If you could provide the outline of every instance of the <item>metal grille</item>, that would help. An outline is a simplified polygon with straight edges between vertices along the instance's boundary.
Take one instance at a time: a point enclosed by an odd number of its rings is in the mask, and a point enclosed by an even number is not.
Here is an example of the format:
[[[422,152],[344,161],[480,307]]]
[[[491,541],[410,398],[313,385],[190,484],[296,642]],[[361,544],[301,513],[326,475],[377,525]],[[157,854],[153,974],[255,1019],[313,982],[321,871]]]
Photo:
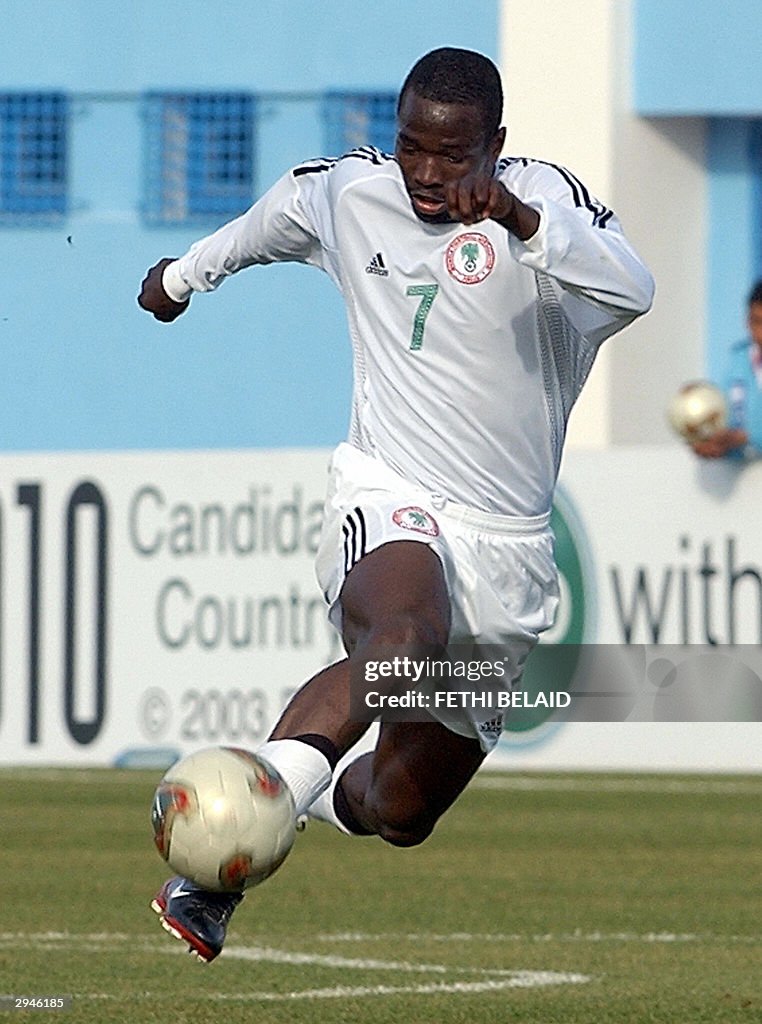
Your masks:
[[[64,94],[55,92],[31,93],[0,93],[0,221],[33,220],[36,224],[60,220],[67,212],[67,133],[69,113],[68,99]]]
[[[226,220],[243,212],[252,202],[254,191],[254,142],[256,103],[252,94],[224,93],[152,94],[143,97],[147,140],[145,186],[143,213],[146,220],[156,224],[171,224]]]
[[[370,145],[388,153],[394,152],[396,128],[396,110],[397,96],[393,93],[365,93],[331,92],[325,95],[323,114],[326,133],[326,152],[336,156],[360,146]]]

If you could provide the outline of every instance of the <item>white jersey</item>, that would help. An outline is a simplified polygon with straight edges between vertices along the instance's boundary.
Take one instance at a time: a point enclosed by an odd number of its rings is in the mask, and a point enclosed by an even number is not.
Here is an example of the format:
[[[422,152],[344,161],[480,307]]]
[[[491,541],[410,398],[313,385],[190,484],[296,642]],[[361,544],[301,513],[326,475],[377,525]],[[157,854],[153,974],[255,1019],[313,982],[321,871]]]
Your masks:
[[[292,169],[245,214],[199,242],[164,274],[165,285],[174,298],[215,288],[224,277],[250,265],[290,260],[312,264],[327,272],[344,296],[354,351],[354,387],[350,442],[426,490],[475,509],[512,516],[534,516],[548,511],[558,470],[568,417],[602,342],[649,308],[654,290],[651,276],[625,238],[616,217],[564,169],[530,159],[501,158],[495,173],[510,191],[540,214],[540,228],[529,241],[521,241],[491,219],[474,225],[423,223],[414,213],[395,159],[367,146],[338,159],[320,159]]]

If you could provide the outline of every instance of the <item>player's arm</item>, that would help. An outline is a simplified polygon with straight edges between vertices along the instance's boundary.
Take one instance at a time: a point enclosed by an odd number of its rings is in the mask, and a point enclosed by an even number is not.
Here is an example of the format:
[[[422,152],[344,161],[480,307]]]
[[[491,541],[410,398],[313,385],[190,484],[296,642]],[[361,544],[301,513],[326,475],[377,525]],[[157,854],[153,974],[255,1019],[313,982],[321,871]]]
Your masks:
[[[710,459],[720,458],[744,448],[750,440],[746,431],[736,428],[724,428],[714,433],[711,437],[701,440],[694,441],[690,445],[695,454],[703,458]]]
[[[688,442],[695,454],[706,459],[716,459],[730,456],[736,461],[757,461],[762,454],[752,439],[753,431],[748,430],[750,409],[747,402],[746,387],[742,382],[749,368],[749,355],[747,345],[736,343],[730,346],[726,354],[726,364],[720,378],[720,389],[725,395],[727,414],[727,424],[721,429],[714,432],[707,438]],[[736,390],[740,383],[741,395]]]
[[[294,173],[288,172],[244,214],[224,225],[212,234],[195,242],[185,254],[177,260],[163,259],[149,270],[143,282],[138,300],[139,305],[163,322],[171,322],[186,310],[193,293],[213,291],[227,277],[249,266],[280,261],[296,261],[321,265],[321,244],[301,201],[301,191]]]
[[[450,216],[470,225],[489,218],[504,226],[509,234],[509,246],[514,257],[520,262],[555,278],[565,293],[562,303],[568,316],[578,329],[592,341],[598,342],[650,308],[654,289],[652,277],[625,237],[614,214],[590,195],[582,184],[564,169],[527,161],[527,168],[510,182],[498,176],[469,175],[445,187]]]
[[[576,328],[593,342],[599,342],[649,309],[653,301],[654,283],[652,276],[626,237],[614,212],[593,196],[579,179],[566,169],[535,161],[514,161],[496,176],[518,201],[536,211],[539,220],[536,232],[524,240],[509,230],[509,249],[517,261],[554,279],[560,287],[563,310]]]

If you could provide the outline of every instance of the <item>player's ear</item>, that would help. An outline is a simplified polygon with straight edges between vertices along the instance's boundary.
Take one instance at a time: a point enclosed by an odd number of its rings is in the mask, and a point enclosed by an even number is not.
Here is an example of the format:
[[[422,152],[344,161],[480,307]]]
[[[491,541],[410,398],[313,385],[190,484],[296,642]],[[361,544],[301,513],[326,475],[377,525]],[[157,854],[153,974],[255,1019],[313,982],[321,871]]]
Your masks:
[[[506,136],[506,127],[500,127],[495,134],[492,139],[489,146],[490,155],[496,160],[499,158],[505,144]]]

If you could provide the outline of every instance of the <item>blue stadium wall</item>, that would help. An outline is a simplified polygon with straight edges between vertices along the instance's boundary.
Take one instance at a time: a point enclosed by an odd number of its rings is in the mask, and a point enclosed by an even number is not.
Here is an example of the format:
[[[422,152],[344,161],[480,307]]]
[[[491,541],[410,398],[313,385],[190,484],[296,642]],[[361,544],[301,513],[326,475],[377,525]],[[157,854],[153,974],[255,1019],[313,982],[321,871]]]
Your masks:
[[[146,154],[141,99],[146,91],[241,91],[264,95],[257,118],[255,188],[258,195],[292,164],[326,152],[321,95],[335,89],[394,92],[416,58],[435,45],[463,45],[497,57],[498,2],[483,0],[468,7],[434,0],[392,0],[362,5],[345,0],[229,0],[213,9],[199,0],[117,3],[113,0],[34,0],[4,7],[0,37],[0,93],[57,90],[69,97],[71,119],[67,156],[67,214],[54,225],[0,224],[3,282],[0,294],[0,451],[330,446],[345,435],[349,408],[350,350],[341,301],[325,276],[307,267],[281,266],[250,271],[227,283],[216,296],[196,298],[192,312],[170,327],[155,323],[136,307],[135,296],[145,269],[162,256],[178,255],[207,228],[147,225],[141,215]]]
[[[752,283],[762,276],[762,64],[759,60],[759,41],[762,36],[762,6],[755,0],[726,0],[722,3],[691,0],[636,0],[634,24],[634,97],[637,113],[654,118],[701,118],[705,120],[708,225],[706,310],[700,311],[707,324],[706,372],[711,376],[720,375],[728,344],[744,334],[744,305]]]

